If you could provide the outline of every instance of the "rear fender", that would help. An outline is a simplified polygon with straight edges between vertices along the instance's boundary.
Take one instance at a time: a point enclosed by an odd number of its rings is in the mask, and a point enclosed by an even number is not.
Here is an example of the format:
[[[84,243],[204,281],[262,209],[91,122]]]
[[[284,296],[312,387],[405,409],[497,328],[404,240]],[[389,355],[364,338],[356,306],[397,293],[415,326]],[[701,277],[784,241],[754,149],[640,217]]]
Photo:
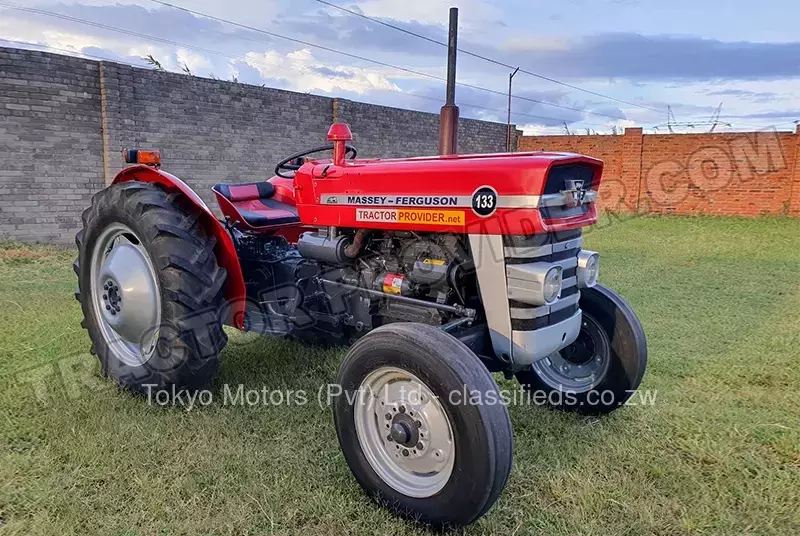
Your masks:
[[[246,289],[240,264],[233,240],[228,231],[199,196],[187,185],[178,178],[166,172],[142,165],[126,167],[113,178],[112,184],[134,181],[158,184],[169,192],[182,192],[191,201],[200,212],[202,222],[207,233],[216,238],[215,252],[219,265],[228,272],[223,291],[225,299],[230,308],[226,323],[243,330]]]

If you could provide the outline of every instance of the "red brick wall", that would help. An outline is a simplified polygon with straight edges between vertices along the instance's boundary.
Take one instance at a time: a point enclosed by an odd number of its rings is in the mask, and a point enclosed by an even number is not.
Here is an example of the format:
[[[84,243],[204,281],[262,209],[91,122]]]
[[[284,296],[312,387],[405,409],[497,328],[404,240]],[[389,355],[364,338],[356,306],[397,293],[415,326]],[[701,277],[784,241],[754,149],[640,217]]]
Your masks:
[[[606,164],[600,194],[599,206],[611,211],[758,216],[763,215],[790,215],[800,218],[800,126],[795,133],[770,131],[742,133],[684,134],[666,134],[644,135],[641,128],[628,128],[623,135],[551,136],[522,136],[518,145],[521,151],[544,150],[574,152],[600,158]]]

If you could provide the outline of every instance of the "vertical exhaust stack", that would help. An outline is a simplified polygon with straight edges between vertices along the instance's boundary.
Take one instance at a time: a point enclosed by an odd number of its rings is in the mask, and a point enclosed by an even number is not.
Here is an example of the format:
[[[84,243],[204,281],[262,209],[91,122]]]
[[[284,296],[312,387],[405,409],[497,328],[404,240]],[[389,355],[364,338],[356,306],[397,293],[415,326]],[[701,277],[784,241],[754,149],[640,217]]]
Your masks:
[[[440,128],[439,151],[441,155],[457,154],[457,144],[459,113],[459,109],[455,104],[456,64],[457,50],[458,8],[452,7],[449,12],[449,29],[446,98],[446,104],[441,108],[440,117]]]

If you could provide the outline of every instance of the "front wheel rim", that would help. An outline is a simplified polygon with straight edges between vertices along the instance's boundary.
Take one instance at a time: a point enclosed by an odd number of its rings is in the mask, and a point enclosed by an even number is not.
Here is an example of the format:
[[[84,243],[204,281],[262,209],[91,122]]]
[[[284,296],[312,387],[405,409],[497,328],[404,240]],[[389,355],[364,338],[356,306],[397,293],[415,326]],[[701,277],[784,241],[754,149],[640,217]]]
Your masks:
[[[593,318],[584,312],[580,332],[576,341],[567,347],[551,355],[532,364],[533,371],[546,385],[557,390],[578,393],[587,392],[601,383],[606,376],[610,367],[611,359],[611,349],[609,340],[602,326]]]
[[[93,314],[105,344],[115,357],[127,365],[135,367],[145,365],[155,352],[161,317],[161,303],[157,275],[151,259],[140,238],[127,226],[121,223],[113,223],[102,232],[95,242],[90,261],[90,291]]]
[[[394,367],[380,367],[366,376],[361,384],[354,409],[355,428],[361,449],[368,462],[379,478],[393,489],[409,497],[421,498],[430,497],[443,489],[452,475],[455,458],[455,439],[450,421],[440,401],[418,377],[404,370]]]

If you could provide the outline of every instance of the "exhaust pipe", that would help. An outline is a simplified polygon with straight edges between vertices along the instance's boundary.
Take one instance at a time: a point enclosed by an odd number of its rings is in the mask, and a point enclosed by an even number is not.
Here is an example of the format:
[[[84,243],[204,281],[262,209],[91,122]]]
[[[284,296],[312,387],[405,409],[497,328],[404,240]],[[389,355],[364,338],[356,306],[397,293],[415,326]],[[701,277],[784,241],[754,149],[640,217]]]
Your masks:
[[[456,67],[457,47],[458,15],[458,8],[452,7],[449,12],[449,28],[447,73],[446,102],[440,112],[440,126],[439,155],[448,155],[457,154],[457,144],[459,113],[459,109],[455,104]]]

